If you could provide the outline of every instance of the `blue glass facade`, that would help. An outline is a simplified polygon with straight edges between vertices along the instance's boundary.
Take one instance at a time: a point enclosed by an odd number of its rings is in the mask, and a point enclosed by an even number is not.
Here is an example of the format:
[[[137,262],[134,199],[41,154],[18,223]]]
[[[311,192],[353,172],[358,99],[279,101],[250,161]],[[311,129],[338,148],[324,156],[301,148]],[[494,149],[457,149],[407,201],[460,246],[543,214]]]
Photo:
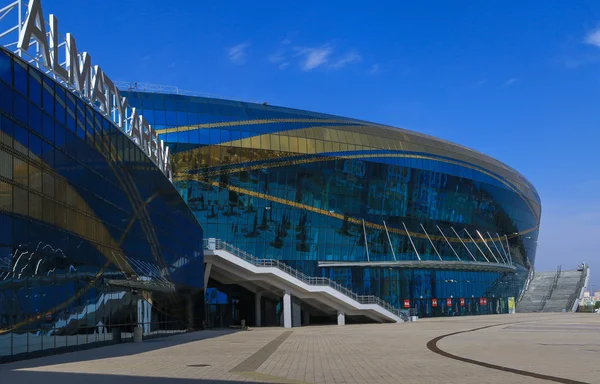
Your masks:
[[[143,325],[145,333],[157,333],[189,328],[202,322],[203,314],[203,275],[202,228],[185,202],[171,183],[131,139],[78,96],[7,51],[0,50],[0,360],[25,353],[113,340],[116,334],[130,337],[132,326]],[[198,303],[198,308],[186,304],[186,300]]]
[[[493,159],[464,147],[406,130],[335,116],[264,105],[179,95],[156,94],[130,91],[124,93],[156,129],[173,153],[175,185],[205,230],[205,237],[219,238],[258,257],[282,260],[306,274],[329,277],[361,294],[374,294],[399,307],[405,306],[406,301],[423,316],[506,312],[508,296],[517,296],[529,270],[533,267],[542,205],[535,189],[520,173]],[[434,268],[378,266],[381,261],[423,261],[464,262],[464,268],[452,269],[443,264]],[[474,271],[469,262],[516,266],[514,272]],[[438,307],[431,306],[433,298],[438,299]],[[338,262],[336,267],[327,266],[327,262]]]

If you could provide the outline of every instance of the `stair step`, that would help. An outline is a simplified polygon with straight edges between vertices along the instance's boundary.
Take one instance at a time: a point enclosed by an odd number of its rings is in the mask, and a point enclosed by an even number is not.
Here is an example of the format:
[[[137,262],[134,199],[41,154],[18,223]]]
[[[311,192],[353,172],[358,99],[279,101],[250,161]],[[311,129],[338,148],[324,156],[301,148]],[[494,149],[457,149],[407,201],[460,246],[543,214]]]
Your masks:
[[[551,296],[547,299],[542,312],[561,312],[567,306],[572,295],[577,294],[576,290],[583,272],[576,270],[561,271],[561,272]],[[534,278],[530,283],[529,288],[523,296],[521,301],[517,305],[517,311],[522,313],[527,312],[537,312],[544,298],[550,291],[557,272],[542,272],[535,274]]]

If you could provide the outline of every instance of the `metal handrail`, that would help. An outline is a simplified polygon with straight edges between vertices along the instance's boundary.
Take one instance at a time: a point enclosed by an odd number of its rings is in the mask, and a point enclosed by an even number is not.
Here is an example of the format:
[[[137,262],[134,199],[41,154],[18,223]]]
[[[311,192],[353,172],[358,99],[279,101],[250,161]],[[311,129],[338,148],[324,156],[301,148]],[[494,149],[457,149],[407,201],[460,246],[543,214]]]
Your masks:
[[[580,300],[580,298],[581,292],[584,286],[588,271],[588,266],[589,265],[585,264],[583,266],[582,273],[575,290],[571,295],[567,304],[566,309],[568,311],[574,311],[575,303],[576,301]]]
[[[553,292],[557,285],[561,272],[561,265],[559,265],[552,284],[549,290],[546,295],[542,298],[538,312],[541,312],[544,308],[548,299],[551,297]]]
[[[215,250],[225,250],[237,257],[254,265],[260,267],[275,267],[297,279],[307,284],[315,286],[328,286],[349,297],[361,304],[374,304],[378,305],[406,321],[409,321],[409,315],[403,310],[397,308],[376,296],[370,295],[359,295],[338,283],[326,277],[314,277],[306,275],[299,271],[280,261],[273,259],[260,259],[222,240],[216,239],[215,246]],[[209,240],[204,238],[204,249],[209,250]]]
[[[528,289],[531,282],[535,276],[535,272],[534,272],[533,268],[529,270],[528,277],[525,282],[524,287],[521,291],[518,298],[517,302],[520,302],[523,298],[525,294]]]

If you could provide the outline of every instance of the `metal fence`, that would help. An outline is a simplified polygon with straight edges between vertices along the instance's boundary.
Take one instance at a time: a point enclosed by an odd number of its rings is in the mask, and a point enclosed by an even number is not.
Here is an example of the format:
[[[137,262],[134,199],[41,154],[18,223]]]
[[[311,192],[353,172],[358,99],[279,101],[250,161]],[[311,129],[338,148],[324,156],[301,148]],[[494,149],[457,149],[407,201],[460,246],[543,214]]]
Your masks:
[[[328,278],[324,277],[314,277],[306,275],[284,263],[280,261],[272,259],[260,259],[232,245],[218,239],[215,239],[211,245],[211,239],[204,239],[204,249],[209,250],[224,250],[245,261],[258,267],[274,267],[309,285],[318,286],[328,286],[356,301],[361,304],[376,304],[406,321],[410,320],[408,312],[395,307],[376,296],[370,295],[359,295],[351,290]]]

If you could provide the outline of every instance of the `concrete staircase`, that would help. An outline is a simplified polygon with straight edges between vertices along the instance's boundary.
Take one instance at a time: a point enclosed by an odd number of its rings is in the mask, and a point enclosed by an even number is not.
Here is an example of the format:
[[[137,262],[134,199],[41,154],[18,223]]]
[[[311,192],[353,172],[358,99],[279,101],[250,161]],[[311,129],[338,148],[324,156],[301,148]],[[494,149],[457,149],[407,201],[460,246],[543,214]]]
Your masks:
[[[579,294],[578,287],[584,272],[580,270],[570,270],[560,271],[556,282],[556,286],[552,289],[558,271],[546,272],[536,272],[534,277],[530,284],[521,301],[516,306],[517,313],[540,312],[553,312],[572,311],[568,307],[572,297]]]
[[[260,285],[261,289],[268,292],[286,292],[283,297],[285,314],[286,310],[286,294],[289,300],[290,295],[308,302],[317,303],[338,313],[338,324],[342,325],[345,321],[345,315],[359,315],[368,317],[377,322],[402,322],[411,320],[409,312],[395,307],[378,297],[370,295],[360,295],[325,277],[308,276],[280,261],[269,259],[260,259],[230,244],[215,238],[209,238],[204,241],[204,259],[207,264],[205,271],[205,283],[211,274],[215,273],[222,278],[226,277],[238,283],[242,281]],[[292,321],[287,322],[284,315],[284,323],[286,328],[291,327]]]
[[[521,313],[538,312],[541,304],[544,298],[550,290],[553,284],[556,275],[556,271],[550,272],[536,272],[534,277],[530,284],[528,289],[523,296],[522,300],[516,305],[516,309],[517,313]]]
[[[569,303],[571,296],[579,293],[576,292],[578,284],[582,276],[582,271],[574,270],[570,270],[566,271],[562,271],[558,280],[556,288],[553,291],[551,296],[547,301],[543,309],[543,312],[555,312],[570,311],[572,308],[567,308],[567,304]]]

